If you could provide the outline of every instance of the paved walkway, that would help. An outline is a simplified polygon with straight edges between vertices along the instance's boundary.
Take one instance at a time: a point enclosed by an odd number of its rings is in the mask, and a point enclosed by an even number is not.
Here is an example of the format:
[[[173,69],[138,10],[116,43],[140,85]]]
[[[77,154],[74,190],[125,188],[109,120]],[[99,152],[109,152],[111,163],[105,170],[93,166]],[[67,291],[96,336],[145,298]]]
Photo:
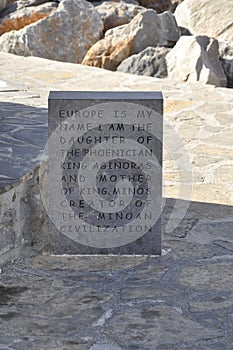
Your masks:
[[[88,350],[152,350],[156,349],[165,350],[231,350],[233,345],[233,244],[226,246],[210,242],[204,245],[178,238],[164,241],[164,255],[160,258],[132,257],[70,257],[42,256],[22,258],[15,263],[4,267],[0,279],[0,349],[17,350]]]
[[[10,129],[7,122],[5,132],[12,137],[23,145],[27,141],[27,132],[33,112],[35,116],[37,127],[34,132],[33,139],[29,140],[29,152],[21,155],[20,164],[25,163],[25,171],[30,159],[35,159],[38,145],[42,146],[46,132],[43,124],[45,117],[48,101],[49,90],[97,90],[101,91],[159,90],[163,92],[165,102],[164,117],[166,121],[164,136],[164,197],[168,197],[222,204],[233,205],[233,155],[232,151],[233,143],[232,139],[233,129],[232,117],[233,113],[233,94],[232,89],[218,88],[208,85],[179,83],[172,81],[108,71],[75,64],[51,61],[34,57],[23,57],[0,53],[0,102],[3,109],[11,108],[14,118],[19,118],[27,124],[27,129],[22,133]],[[9,136],[3,146],[9,149],[4,154],[4,158],[0,152],[0,163],[6,164],[6,157],[18,160],[19,150],[15,157],[9,146]],[[11,178],[16,174],[4,174],[1,167],[0,173]],[[188,158],[184,163],[183,154],[187,154]],[[31,142],[35,147],[31,147]],[[34,153],[30,155],[33,149]],[[13,168],[17,167],[16,163]]]
[[[177,228],[169,233],[166,228],[170,215],[176,203],[176,199],[167,199],[163,217],[163,257],[87,256],[61,256],[39,255],[30,248],[25,249],[20,259],[2,266],[0,278],[0,349],[19,350],[147,350],[231,350],[233,346],[233,268],[232,207],[207,203],[191,202],[184,218]]]

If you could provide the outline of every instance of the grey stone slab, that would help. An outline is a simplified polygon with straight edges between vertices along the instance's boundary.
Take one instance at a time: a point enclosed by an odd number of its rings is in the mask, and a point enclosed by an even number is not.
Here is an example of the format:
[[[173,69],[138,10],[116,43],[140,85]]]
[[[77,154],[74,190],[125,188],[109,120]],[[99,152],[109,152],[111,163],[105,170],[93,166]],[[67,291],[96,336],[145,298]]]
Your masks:
[[[28,106],[23,104],[7,102],[0,102],[0,189],[4,189],[6,185],[14,183],[29,172],[33,170],[40,162],[40,157],[48,140],[48,124],[47,109]]]
[[[231,251],[233,252],[233,242],[225,240],[218,240],[214,241],[214,244],[221,247]]]
[[[203,312],[207,311],[220,310],[224,308],[229,308],[233,306],[233,298],[231,294],[229,297],[221,296],[213,298],[210,300],[193,302],[189,302],[189,306],[190,312]]]
[[[199,340],[210,339],[219,336],[219,333],[209,328],[204,327],[197,322],[192,321],[184,316],[177,310],[166,305],[154,305],[149,307],[137,305],[136,307],[125,310],[121,310],[115,314],[108,324],[104,332],[105,335],[117,342],[118,341],[127,344],[127,349],[143,349],[147,350],[152,349],[171,349],[172,346],[179,345],[183,342],[194,342]],[[116,326],[118,330],[117,335],[115,331]]]
[[[95,344],[89,349],[92,350],[122,350],[121,348],[111,343],[107,343],[106,342],[102,343]]]
[[[192,288],[199,289],[213,290],[226,291],[233,291],[233,274],[232,269],[233,265],[230,261],[221,263],[205,266],[188,267],[183,270],[180,276],[179,280],[182,285],[188,286]]]
[[[201,222],[194,226],[194,227],[190,232],[187,237],[187,241],[195,243],[207,244],[208,243],[217,241],[221,240],[225,240],[231,242],[233,241],[232,237],[233,219],[233,218],[227,218],[224,220],[218,220],[210,222],[206,221]]]
[[[155,265],[156,266],[150,265],[148,267],[144,267],[143,269],[138,271],[134,274],[127,280],[127,284],[128,286],[137,285],[139,282],[146,286],[148,284],[159,282],[160,280],[164,275],[167,272],[168,268],[163,266],[159,266]]]
[[[163,99],[160,92],[51,92],[49,98],[49,188],[48,215],[56,230],[51,236],[51,249],[54,254],[140,254],[157,255],[161,253],[161,226],[160,221],[161,211],[162,177]]]
[[[144,263],[146,261],[146,257],[133,257],[109,256],[105,256],[100,260],[98,256],[63,256],[65,255],[57,256],[36,256],[32,263],[31,267],[35,269],[44,269],[55,270],[57,269],[62,270],[71,269],[77,271],[105,271],[107,268],[107,271],[122,270],[126,270],[131,269],[139,265]]]

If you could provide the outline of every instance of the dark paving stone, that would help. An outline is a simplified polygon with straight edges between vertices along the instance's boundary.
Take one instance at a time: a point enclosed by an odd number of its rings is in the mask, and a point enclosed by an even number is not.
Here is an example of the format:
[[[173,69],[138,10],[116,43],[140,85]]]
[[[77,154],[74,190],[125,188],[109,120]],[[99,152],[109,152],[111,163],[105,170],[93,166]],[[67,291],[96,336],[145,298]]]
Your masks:
[[[40,156],[46,144],[48,136],[47,125],[47,108],[36,108],[21,104],[0,102],[0,188],[6,185],[14,182],[35,168],[40,163]]]

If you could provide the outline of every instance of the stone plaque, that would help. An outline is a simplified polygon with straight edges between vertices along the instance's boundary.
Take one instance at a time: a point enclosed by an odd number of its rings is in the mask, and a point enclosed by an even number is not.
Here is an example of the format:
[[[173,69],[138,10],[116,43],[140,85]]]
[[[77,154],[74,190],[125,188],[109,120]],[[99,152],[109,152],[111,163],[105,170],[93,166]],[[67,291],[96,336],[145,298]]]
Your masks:
[[[48,215],[55,228],[56,234],[51,235],[51,247],[52,253],[61,254],[142,254],[157,255],[161,254],[161,228],[162,162],[163,101],[161,92],[51,92],[49,98],[49,204]]]

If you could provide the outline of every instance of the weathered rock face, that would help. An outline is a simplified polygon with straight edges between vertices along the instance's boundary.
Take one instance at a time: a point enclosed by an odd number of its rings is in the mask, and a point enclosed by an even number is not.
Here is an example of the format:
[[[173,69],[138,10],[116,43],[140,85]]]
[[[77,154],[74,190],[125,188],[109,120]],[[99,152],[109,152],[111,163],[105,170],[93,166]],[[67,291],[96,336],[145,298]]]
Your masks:
[[[149,46],[155,46],[160,42],[161,28],[160,19],[154,10],[146,10],[146,11],[139,13],[130,23],[107,31],[105,38],[93,45],[86,55],[82,63],[85,65],[100,67],[112,70],[116,70],[117,66],[125,59],[131,55],[138,53]]]
[[[80,63],[88,50],[93,44],[102,37],[103,23],[96,9],[89,3],[84,0],[77,1],[73,0],[64,0],[59,5],[58,9],[47,17],[18,31],[13,31],[3,34],[0,38],[0,50],[6,52],[12,53],[25,56],[36,56],[61,61]]]
[[[0,11],[4,9],[6,5],[6,0],[0,0]]]
[[[40,196],[39,183],[39,167],[37,167],[34,172],[26,175],[17,182],[11,189],[4,191],[0,195],[1,212],[0,213],[0,236],[1,234],[0,247],[1,256],[0,263],[10,259],[12,255],[16,257],[24,246],[38,245],[40,251],[47,243],[47,237],[43,229],[43,224],[45,223],[46,217]]]
[[[172,50],[166,56],[168,75],[170,78],[185,81],[199,81],[217,86],[226,87],[226,77],[219,60],[218,41],[206,36],[199,36],[195,37],[191,36],[182,36]]]
[[[87,53],[82,63],[84,65],[98,67],[114,71],[121,62],[125,59],[130,56],[132,49],[132,39],[116,38],[109,36],[97,42]]]
[[[185,0],[170,0],[171,2],[171,7],[168,9],[172,12],[174,12],[176,8],[180,3],[184,1]]]
[[[220,61],[222,65],[224,71],[227,78],[227,87],[233,88],[233,42],[220,41],[219,43]]]
[[[171,5],[171,1],[169,0],[139,0],[140,5],[141,5],[147,8],[150,8],[154,9],[157,13],[161,13],[170,9]]]
[[[144,50],[138,54],[133,55],[125,60],[118,66],[117,71],[134,74],[150,76],[160,78],[165,78],[167,75],[166,59],[165,58],[170,49],[163,47],[149,47]]]
[[[149,46],[156,46],[160,42],[161,36],[161,22],[159,17],[154,10],[147,10],[141,13],[140,13],[127,25],[111,29],[106,32],[106,36],[114,36],[120,38],[132,38],[133,43],[132,48],[132,54],[138,53],[144,49]]]
[[[10,6],[9,11],[12,7],[12,12],[4,16],[0,20],[0,35],[1,35],[12,30],[18,30],[24,27],[41,19],[46,18],[50,14],[57,9],[59,3],[53,2],[46,3],[36,6],[27,6],[27,1],[22,1],[22,0]],[[25,3],[25,6],[22,4]]]
[[[130,4],[120,1],[121,2],[110,1],[108,2],[104,2],[99,5],[95,6],[100,16],[104,23],[104,31],[107,31],[108,29],[129,23],[137,14],[143,10],[145,10],[143,7],[134,5],[135,4]]]
[[[173,47],[177,41],[178,41],[181,34],[175,18],[173,14],[167,11],[159,15],[161,22],[161,34],[160,45],[163,46]]]
[[[114,1],[116,3],[122,2],[123,1],[124,3],[131,4],[139,6],[139,1],[135,0],[111,0]],[[96,5],[98,3],[95,1],[91,1]],[[99,2],[101,2],[101,3],[105,1],[106,0],[103,0]]]
[[[221,3],[217,0],[184,0],[176,9],[175,14],[178,25],[185,28],[189,29],[192,34],[197,35],[205,35],[219,39],[220,38],[224,40],[233,41],[232,11],[233,5],[233,0],[222,0]]]

